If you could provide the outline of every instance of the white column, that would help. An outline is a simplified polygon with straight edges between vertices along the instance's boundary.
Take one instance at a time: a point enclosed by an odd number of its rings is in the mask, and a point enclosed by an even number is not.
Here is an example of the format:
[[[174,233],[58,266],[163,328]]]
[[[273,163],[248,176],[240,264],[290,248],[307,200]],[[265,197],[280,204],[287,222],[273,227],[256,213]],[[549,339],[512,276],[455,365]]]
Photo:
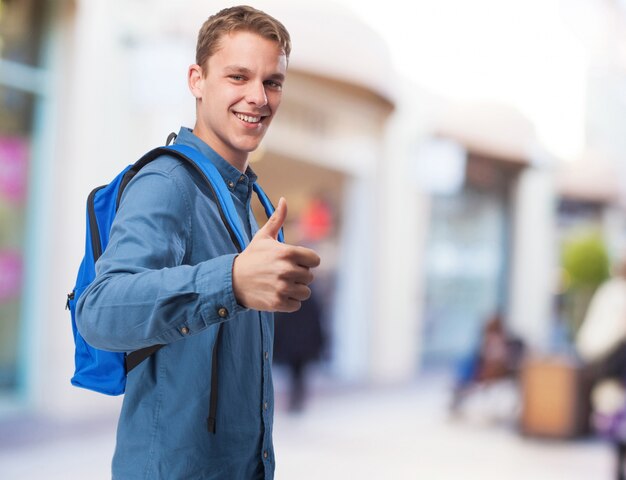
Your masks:
[[[377,266],[375,284],[375,309],[370,340],[371,349],[370,362],[370,378],[377,383],[395,383],[410,380],[419,368],[419,350],[421,343],[421,325],[423,286],[423,258],[428,227],[429,204],[427,196],[420,192],[411,173],[415,170],[411,165],[415,145],[423,134],[425,112],[397,111],[388,126],[387,146],[383,161],[379,165],[377,180],[378,200],[375,223],[377,243],[376,248]]]
[[[369,359],[369,340],[372,324],[375,320],[374,310],[375,280],[376,276],[375,261],[376,256],[374,235],[376,231],[374,223],[375,197],[376,186],[371,178],[357,177],[350,177],[346,185],[343,208],[342,229],[337,268],[337,288],[335,294],[336,302],[333,314],[332,335],[332,347],[333,369],[338,378],[351,382],[364,381],[368,375]]]
[[[110,21],[110,8],[106,0],[78,1],[76,11],[63,12],[58,24],[54,26],[55,34],[51,63],[55,66],[51,96],[41,113],[42,125],[39,141],[40,169],[36,175],[45,186],[37,198],[35,223],[29,252],[36,252],[37,263],[34,281],[29,282],[28,297],[32,302],[27,322],[32,331],[30,375],[30,398],[35,408],[50,415],[75,417],[117,410],[120,400],[73,387],[69,383],[74,370],[73,358],[74,347],[69,312],[63,309],[66,293],[72,289],[85,246],[85,209],[87,196],[90,190],[108,181],[125,163],[123,159],[116,160],[116,153],[125,149],[120,133],[124,130],[122,108],[116,97],[121,76],[117,58],[118,38]]]
[[[531,348],[543,349],[548,346],[552,319],[552,304],[558,264],[555,239],[555,197],[552,173],[548,168],[539,168],[531,167],[521,173],[514,192],[513,211],[513,239],[511,272],[510,309],[509,313],[511,329],[522,337]]]

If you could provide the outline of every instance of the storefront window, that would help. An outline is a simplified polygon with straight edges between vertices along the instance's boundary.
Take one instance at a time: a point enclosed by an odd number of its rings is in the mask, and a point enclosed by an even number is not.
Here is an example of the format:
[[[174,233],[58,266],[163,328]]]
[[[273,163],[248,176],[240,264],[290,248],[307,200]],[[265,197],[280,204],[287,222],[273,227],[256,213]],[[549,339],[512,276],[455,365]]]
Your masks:
[[[27,191],[33,129],[33,119],[36,94],[25,88],[19,88],[19,79],[5,77],[0,70],[0,392],[14,389],[17,384],[17,365],[21,310],[24,263],[25,221],[27,210]],[[7,71],[9,66],[24,66],[33,71],[38,62],[43,6],[45,2],[34,0],[1,0],[0,5],[0,57]],[[29,81],[23,81],[24,85],[31,85]]]
[[[26,206],[26,183],[29,152],[29,138],[23,134],[12,134],[3,129],[0,135],[0,388],[13,387],[16,381],[15,374],[16,369],[18,322],[20,315],[20,301],[23,272],[24,221]],[[8,114],[6,89],[0,93],[0,120]]]
[[[2,59],[30,66],[38,66],[41,41],[43,31],[41,27],[45,13],[46,2],[42,0],[0,0],[0,55]]]
[[[488,318],[502,310],[503,303],[507,249],[506,231],[507,225],[505,200],[495,193],[468,188],[459,195],[450,197],[437,197],[433,199],[430,234],[427,250],[426,274],[427,282],[425,309],[423,360],[428,364],[446,363],[461,357],[471,350],[477,340],[481,326]]]

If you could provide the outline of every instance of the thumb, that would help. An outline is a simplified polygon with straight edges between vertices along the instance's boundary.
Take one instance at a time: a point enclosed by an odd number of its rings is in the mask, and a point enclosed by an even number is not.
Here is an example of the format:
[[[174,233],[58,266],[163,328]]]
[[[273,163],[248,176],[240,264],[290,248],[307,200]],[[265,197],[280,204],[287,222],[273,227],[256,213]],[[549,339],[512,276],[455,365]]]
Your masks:
[[[274,212],[260,231],[264,234],[274,239],[278,239],[278,234],[286,219],[287,215],[287,204],[285,198],[281,197],[276,208]]]

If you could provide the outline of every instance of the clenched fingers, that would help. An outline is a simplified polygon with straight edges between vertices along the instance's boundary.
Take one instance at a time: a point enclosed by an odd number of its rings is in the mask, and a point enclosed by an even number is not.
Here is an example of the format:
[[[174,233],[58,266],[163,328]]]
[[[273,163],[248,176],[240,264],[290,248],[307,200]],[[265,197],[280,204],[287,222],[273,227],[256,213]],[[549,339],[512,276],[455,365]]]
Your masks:
[[[293,283],[308,285],[314,280],[314,276],[309,268],[298,265],[289,265],[285,272],[280,276],[284,280]]]
[[[316,252],[310,249],[305,247],[295,246],[291,246],[289,254],[290,260],[296,264],[308,268],[314,268],[320,265],[320,258]]]
[[[311,297],[311,292],[310,288],[305,285],[299,284],[294,284],[287,290],[286,294],[289,299],[300,301],[300,302],[306,300]]]

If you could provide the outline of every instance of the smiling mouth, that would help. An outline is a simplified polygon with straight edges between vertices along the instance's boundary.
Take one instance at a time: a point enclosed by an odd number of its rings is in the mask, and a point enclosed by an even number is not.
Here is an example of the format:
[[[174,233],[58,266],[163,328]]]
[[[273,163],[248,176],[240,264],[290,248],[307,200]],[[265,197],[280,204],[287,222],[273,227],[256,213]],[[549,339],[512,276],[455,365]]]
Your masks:
[[[265,116],[252,116],[243,114],[236,112],[235,111],[235,116],[241,120],[245,122],[253,124],[257,124],[261,122]]]

